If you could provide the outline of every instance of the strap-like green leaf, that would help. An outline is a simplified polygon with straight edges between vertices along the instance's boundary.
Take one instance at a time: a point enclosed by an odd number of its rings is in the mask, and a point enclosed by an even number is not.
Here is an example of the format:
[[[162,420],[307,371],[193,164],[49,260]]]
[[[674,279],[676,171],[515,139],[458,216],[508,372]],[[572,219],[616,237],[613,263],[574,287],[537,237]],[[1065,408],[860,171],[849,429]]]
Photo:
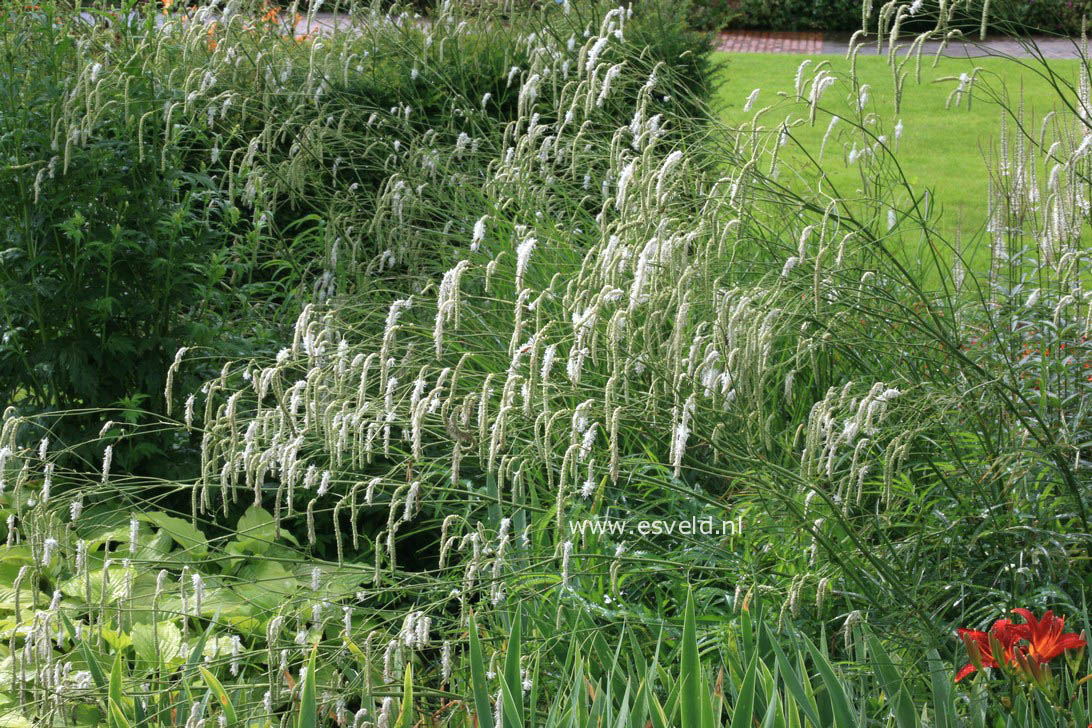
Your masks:
[[[799,635],[818,670],[829,695],[834,715],[835,724],[837,728],[858,728],[858,722],[844,689],[842,682],[835,673],[833,668],[827,659],[812,643],[805,635]]]
[[[811,723],[812,728],[820,728],[822,724],[819,718],[817,706],[808,694],[797,672],[789,662],[787,657],[771,635],[770,643],[775,656],[775,660],[782,680],[790,694]],[[763,628],[767,629],[764,624]]]
[[[112,724],[117,726],[119,728],[131,728],[131,724],[128,720],[119,704],[111,697],[109,701],[110,712]]]
[[[109,699],[111,707],[111,720],[120,728],[127,727],[129,723],[124,717],[122,709],[123,705],[122,683],[123,675],[122,655],[121,650],[116,650],[115,657],[111,670],[109,685]],[[118,722],[114,716],[118,711],[122,713],[123,722]]]
[[[414,724],[413,697],[413,669],[412,662],[406,665],[403,683],[403,692],[400,712],[397,720],[395,724],[395,728],[411,728]]]
[[[231,700],[223,686],[217,678],[206,668],[202,665],[198,665],[198,669],[209,688],[220,703],[227,726],[231,727],[236,725],[238,721],[237,715],[235,709]]]
[[[470,655],[472,684],[477,721],[479,728],[494,728],[493,717],[489,699],[489,691],[485,675],[484,665],[475,617],[472,611],[470,618]]]
[[[521,610],[517,607],[514,614],[511,634],[509,639],[504,672],[504,680],[512,697],[512,705],[513,713],[511,722],[509,718],[509,707],[506,700],[504,707],[504,728],[514,728],[518,721],[522,722],[523,712],[522,679],[521,680],[522,625]]]
[[[917,728],[917,714],[913,701],[890,656],[876,636],[869,631],[866,638],[871,654],[871,660],[874,670],[882,685],[884,692],[888,697],[898,728]]]
[[[701,668],[698,657],[698,649],[696,633],[696,622],[692,594],[688,592],[684,613],[684,621],[681,651],[680,691],[681,707],[681,728],[701,728],[700,687],[699,677]]]
[[[501,680],[501,687],[502,713],[502,722],[505,728],[523,728],[523,715],[522,708],[518,704],[510,683],[506,680]],[[517,690],[520,689],[517,682]]]
[[[751,728],[753,721],[755,684],[758,659],[756,652],[751,658],[745,672],[743,681],[740,688],[737,700],[732,713],[731,728]]]
[[[301,685],[300,704],[300,711],[296,728],[316,728],[318,716],[317,711],[316,686],[316,664],[317,642],[313,647],[308,661],[307,672]]]
[[[941,660],[939,655],[935,649],[930,649],[927,653],[927,662],[930,675],[933,698],[934,724],[937,728],[955,728],[956,724],[951,690],[952,680],[951,672]]]

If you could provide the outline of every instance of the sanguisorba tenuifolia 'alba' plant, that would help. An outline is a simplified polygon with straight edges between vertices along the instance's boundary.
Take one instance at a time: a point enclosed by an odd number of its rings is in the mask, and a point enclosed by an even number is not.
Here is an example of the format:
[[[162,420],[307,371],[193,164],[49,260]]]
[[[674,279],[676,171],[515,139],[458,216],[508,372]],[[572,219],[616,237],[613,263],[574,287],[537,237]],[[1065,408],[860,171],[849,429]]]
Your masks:
[[[294,671],[341,602],[386,602],[393,584],[418,583],[421,607],[449,612],[445,628],[459,627],[478,598],[500,606],[518,586],[505,579],[522,561],[536,569],[566,567],[554,586],[577,595],[581,559],[564,521],[570,512],[590,509],[597,482],[619,488],[626,480],[624,423],[676,410],[654,429],[679,476],[699,407],[726,407],[752,396],[770,347],[747,342],[754,336],[772,339],[776,316],[750,320],[770,294],[726,289],[717,296],[733,303],[732,333],[714,333],[710,318],[692,342],[689,310],[712,306],[679,298],[678,275],[704,280],[710,274],[695,262],[711,230],[689,225],[704,210],[715,218],[718,206],[704,198],[701,165],[678,148],[692,120],[679,115],[673,97],[687,93],[669,63],[649,61],[625,39],[632,10],[612,8],[594,15],[559,14],[554,28],[566,34],[523,36],[527,65],[509,70],[515,117],[480,145],[465,131],[443,144],[436,131],[415,128],[409,102],[370,114],[393,135],[387,162],[396,170],[379,185],[374,214],[346,237],[382,242],[372,271],[403,263],[427,210],[429,184],[471,189],[440,200],[463,199],[443,226],[456,260],[439,286],[389,302],[374,336],[362,328],[370,312],[322,306],[331,289],[301,312],[291,343],[271,361],[229,365],[184,405],[184,429],[200,434],[202,467],[188,519],[135,507],[120,532],[106,527],[118,511],[96,492],[135,497],[142,485],[115,471],[110,445],[95,468],[95,492],[73,472],[64,473],[70,507],[58,514],[33,474],[39,465],[53,469],[48,452],[23,460],[25,431],[16,417],[4,421],[5,475],[12,472],[10,545],[26,547],[35,586],[49,584],[81,605],[66,622],[52,609],[43,639],[79,642],[89,634],[128,635],[140,660],[166,665],[229,653],[238,673],[242,643],[268,645],[255,654],[269,688],[248,701],[267,712],[291,699]],[[265,49],[231,43],[233,15],[227,14],[214,46],[203,33],[168,20],[148,58],[211,54],[203,70],[185,76],[180,97],[163,104],[164,146],[216,131],[218,121],[252,100],[216,92],[223,79],[238,78],[244,52]],[[326,155],[317,145],[319,126],[294,131],[286,162],[259,164],[286,131],[268,126],[244,145],[215,144],[209,162],[224,163],[228,194],[260,215],[285,194],[303,194],[293,159]],[[346,612],[342,642],[359,663],[347,679],[369,688],[395,684],[417,653],[430,649],[430,616],[416,608],[400,633]],[[374,552],[374,562],[301,572],[279,565],[289,539],[336,556]],[[301,99],[318,106],[328,91],[322,79],[340,40],[312,42]],[[219,518],[237,523],[233,566],[220,572],[204,561],[210,547],[206,529]],[[61,713],[75,708],[43,671],[22,694],[24,710]],[[401,556],[402,534],[424,529],[437,539],[441,572],[420,576],[421,555]],[[294,55],[286,52],[265,68],[246,58],[269,94],[287,92]],[[449,46],[473,42],[476,29],[445,13],[432,26]],[[378,699],[357,709],[379,725],[394,723],[395,704]],[[459,158],[492,154],[478,178],[457,169]],[[204,619],[226,618],[234,635],[202,634]],[[120,706],[115,696],[110,711],[155,711],[151,697]],[[527,561],[530,546],[556,541],[556,556]],[[74,129],[92,110],[73,103],[62,120]],[[384,17],[389,36],[419,33]],[[168,374],[168,398],[175,373],[190,360],[183,351]],[[730,366],[715,353],[718,346],[742,361]],[[56,559],[58,548],[79,554],[74,563]],[[557,510],[534,505],[546,492]],[[137,564],[166,567],[153,578]],[[420,36],[427,50],[436,38],[427,28]],[[146,133],[154,115],[144,116],[138,131]],[[326,260],[346,260],[335,245]],[[344,117],[315,122],[328,130]]]

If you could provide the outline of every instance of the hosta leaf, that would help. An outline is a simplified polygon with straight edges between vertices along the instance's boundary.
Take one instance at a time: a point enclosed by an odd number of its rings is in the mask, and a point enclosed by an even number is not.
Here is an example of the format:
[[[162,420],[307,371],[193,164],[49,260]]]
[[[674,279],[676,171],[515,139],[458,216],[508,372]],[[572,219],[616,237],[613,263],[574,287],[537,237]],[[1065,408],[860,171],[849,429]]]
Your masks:
[[[202,602],[201,614],[210,616],[218,611],[222,616],[245,617],[252,615],[251,606],[239,595],[231,589],[224,587],[209,589]]]
[[[137,657],[152,666],[158,665],[160,660],[164,663],[170,663],[174,658],[185,657],[181,654],[182,644],[182,635],[178,626],[172,622],[164,621],[156,625],[139,623],[132,626],[130,635]],[[155,646],[158,635],[159,654],[157,656]]]
[[[0,562],[7,564],[26,565],[30,565],[34,564],[34,559],[28,544],[24,543],[16,545],[0,548]]]
[[[186,550],[188,555],[196,557],[202,557],[208,554],[208,542],[203,533],[196,528],[188,521],[160,512],[152,512],[138,515],[139,519],[150,523],[169,534],[178,546]]]
[[[0,728],[33,728],[34,724],[21,713],[17,710],[5,710],[0,712]]]
[[[245,565],[238,574],[240,582],[232,588],[244,602],[251,603],[259,609],[276,607],[299,588],[299,582],[277,561],[262,561]]]
[[[134,599],[154,592],[154,577],[148,574],[138,575],[135,569],[126,569],[114,566],[109,570],[108,583],[106,589],[106,604],[112,604],[126,595],[126,575],[132,576],[132,595]],[[60,590],[66,596],[81,600],[87,600],[87,583],[90,582],[91,602],[100,603],[103,597],[103,569],[93,570],[87,577],[78,576],[68,579],[60,584]]]
[[[131,638],[127,633],[114,630],[103,626],[100,630],[104,641],[116,651],[120,652],[132,644]]]
[[[33,600],[34,594],[27,585],[23,585],[19,591],[19,603],[21,608],[24,609],[34,606],[42,606],[48,603],[48,599],[39,591],[37,600]],[[0,586],[0,610],[14,611],[16,597],[16,593],[13,588],[5,586]]]
[[[261,506],[251,505],[239,520],[236,527],[236,531],[238,535],[238,543],[241,548],[254,554],[265,554],[274,540],[275,526],[273,516]]]

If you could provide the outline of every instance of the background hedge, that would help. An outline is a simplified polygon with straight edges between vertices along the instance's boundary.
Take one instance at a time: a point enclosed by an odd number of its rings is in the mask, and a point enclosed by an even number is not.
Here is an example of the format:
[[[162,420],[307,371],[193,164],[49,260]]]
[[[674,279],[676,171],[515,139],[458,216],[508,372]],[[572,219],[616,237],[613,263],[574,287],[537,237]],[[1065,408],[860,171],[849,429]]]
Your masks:
[[[861,27],[862,0],[692,0],[692,16],[694,24],[709,29],[736,28],[742,29],[836,31],[851,32]],[[1088,13],[1092,6],[1090,0],[990,0],[990,31],[997,33],[1011,33],[1016,26],[1035,28],[1043,32],[1075,35],[1080,33],[1082,15]],[[908,32],[923,30],[934,23],[938,0],[926,0],[913,21],[903,23]],[[976,0],[962,21],[968,31],[979,28],[982,0]],[[883,5],[883,0],[874,0],[876,10]],[[876,22],[874,13],[870,23]]]

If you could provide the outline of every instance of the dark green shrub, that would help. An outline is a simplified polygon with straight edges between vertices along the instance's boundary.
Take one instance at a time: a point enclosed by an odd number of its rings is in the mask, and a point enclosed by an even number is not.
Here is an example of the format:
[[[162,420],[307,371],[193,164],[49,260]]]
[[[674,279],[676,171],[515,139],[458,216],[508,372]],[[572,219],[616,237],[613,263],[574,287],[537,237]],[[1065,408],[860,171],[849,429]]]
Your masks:
[[[735,27],[780,30],[855,30],[861,26],[861,0],[738,0],[735,7],[739,14]]]
[[[220,246],[218,193],[208,177],[181,172],[150,143],[138,141],[137,122],[142,112],[159,107],[152,86],[132,83],[127,103],[115,103],[85,126],[80,139],[55,137],[56,122],[76,86],[78,39],[55,28],[52,17],[46,12],[10,16],[0,40],[0,156],[13,162],[0,169],[0,401],[27,413],[102,407],[163,411],[165,371],[179,346],[212,342],[214,331],[200,323],[205,311],[223,306],[223,289],[218,284],[229,268],[215,253]],[[79,417],[66,417],[55,437],[65,440],[91,426]]]
[[[1081,30],[1082,17],[1092,10],[1092,4],[1085,0],[991,0],[989,25],[991,29],[1000,32],[1040,31],[1073,35],[1079,34]]]
[[[784,31],[833,31],[850,32],[861,28],[862,0],[695,0],[692,16],[698,27],[717,27],[716,22],[724,17],[732,27]],[[1005,34],[1043,32],[1075,35],[1080,33],[1082,16],[1092,8],[1088,0],[990,0],[988,31]],[[934,27],[939,0],[926,0],[913,17],[906,17],[902,27],[908,32],[918,32]],[[958,8],[953,24],[969,34],[978,31],[981,24],[982,0]],[[872,16],[869,21],[869,30],[874,32],[877,11],[885,4],[885,0],[874,0]]]
[[[692,0],[689,13],[690,24],[697,29],[716,31],[731,26],[741,18],[741,13],[735,0]]]

